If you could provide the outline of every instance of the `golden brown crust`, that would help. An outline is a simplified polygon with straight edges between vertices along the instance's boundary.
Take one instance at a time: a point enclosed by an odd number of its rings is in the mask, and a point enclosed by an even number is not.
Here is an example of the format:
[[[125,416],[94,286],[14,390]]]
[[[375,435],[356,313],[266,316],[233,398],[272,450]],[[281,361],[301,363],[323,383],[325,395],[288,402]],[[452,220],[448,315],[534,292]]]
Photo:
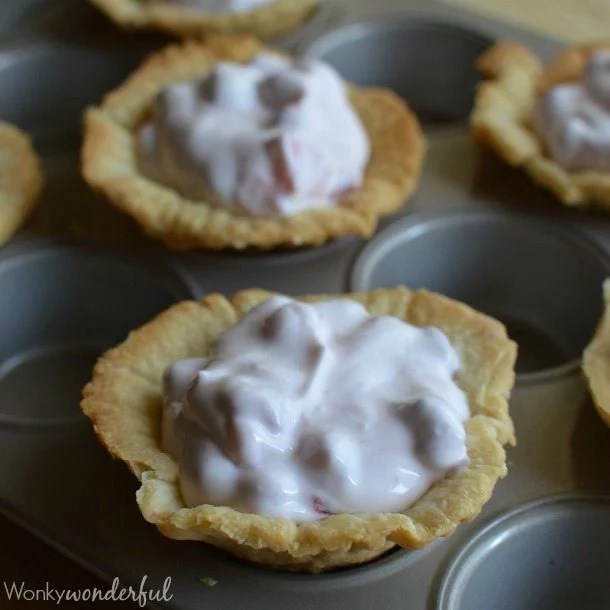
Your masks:
[[[479,58],[478,65],[481,71],[487,78],[478,88],[471,120],[472,131],[476,141],[483,146],[492,150],[510,165],[521,167],[534,181],[550,190],[566,205],[577,206],[596,204],[605,209],[610,209],[610,174],[597,171],[570,172],[550,158],[542,142],[531,126],[531,119],[537,96],[553,86],[580,78],[589,56],[596,50],[610,47],[610,41],[573,48],[564,52],[545,69],[541,63],[529,50],[516,43],[502,42],[497,44]]]
[[[250,37],[217,37],[205,44],[192,42],[167,48],[153,56],[120,87],[105,98],[101,107],[89,109],[86,115],[82,163],[84,176],[90,185],[103,194],[118,208],[135,218],[147,233],[176,249],[205,248],[219,249],[256,247],[262,249],[319,245],[339,236],[353,234],[369,237],[375,229],[378,216],[396,211],[415,188],[420,173],[424,150],[424,140],[417,120],[403,101],[387,90],[350,88],[351,100],[368,133],[372,151],[362,187],[341,201],[336,207],[315,209],[285,218],[253,218],[235,215],[210,203],[187,200],[171,189],[145,178],[138,169],[134,138],[135,129],[150,110],[158,92],[174,81],[204,77],[219,59],[246,62],[263,49],[261,43]]]
[[[537,92],[539,94],[554,86],[579,80],[582,75],[589,58],[596,51],[610,48],[610,41],[602,41],[571,48],[565,50],[546,67],[541,77]]]
[[[585,350],[583,356],[583,370],[589,385],[593,400],[598,412],[606,424],[610,426],[610,278],[604,282],[603,293],[605,306],[603,314],[593,338]]]
[[[32,211],[35,205],[43,185],[43,177],[40,163],[27,135],[15,127],[0,121],[0,246],[7,242]]]
[[[89,0],[123,28],[141,28],[163,30],[181,37],[194,37],[220,33],[248,33],[264,39],[287,34],[295,29],[309,18],[318,5],[320,0],[278,0],[250,11],[242,13],[207,14],[200,10],[174,4],[165,0]]]
[[[468,396],[472,416],[466,424],[469,467],[439,482],[403,513],[334,515],[320,521],[298,524],[287,520],[240,513],[228,507],[204,506],[186,508],[180,496],[177,463],[158,447],[163,372],[168,365],[181,358],[208,355],[213,340],[255,306],[272,295],[259,290],[242,291],[229,300],[214,294],[200,301],[179,303],[130,335],[123,344],[109,351],[96,363],[92,381],[85,387],[82,408],[92,421],[99,438],[113,455],[125,461],[142,482],[136,498],[144,517],[171,538],[207,541],[245,558],[284,569],[318,571],[370,560],[397,544],[409,548],[420,548],[436,538],[449,535],[460,523],[474,518],[489,498],[497,480],[507,474],[503,443],[514,443],[514,429],[508,413],[508,397],[514,381],[515,346],[500,323],[450,299],[424,291],[412,292],[403,287],[344,296],[361,302],[373,315],[392,315],[416,325],[434,325],[444,331],[461,356],[463,367],[456,381]],[[327,299],[331,296],[314,296],[303,300]]]

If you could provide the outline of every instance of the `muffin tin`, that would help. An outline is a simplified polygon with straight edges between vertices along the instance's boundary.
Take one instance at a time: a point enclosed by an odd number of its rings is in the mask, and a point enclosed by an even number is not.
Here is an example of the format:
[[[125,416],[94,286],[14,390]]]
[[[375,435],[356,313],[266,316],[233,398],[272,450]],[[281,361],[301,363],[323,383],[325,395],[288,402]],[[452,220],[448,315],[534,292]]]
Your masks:
[[[448,570],[438,597],[438,609],[443,610],[466,608],[473,610],[510,610],[514,608],[525,610],[578,610],[610,607],[610,584],[607,579],[599,578],[599,567],[610,563],[610,522],[607,511],[610,497],[559,496],[534,502],[507,513],[476,534],[462,549]],[[531,554],[532,546],[541,550]]]
[[[137,586],[145,574],[152,588],[172,576],[170,608],[309,608],[474,610],[478,608],[558,608],[607,608],[610,604],[607,575],[610,513],[610,432],[596,416],[578,367],[579,356],[601,312],[601,281],[610,271],[610,220],[594,213],[567,210],[517,172],[473,146],[466,125],[477,79],[473,59],[499,37],[521,40],[547,60],[561,45],[470,13],[425,0],[330,1],[307,26],[279,45],[328,60],[355,83],[392,86],[412,103],[425,126],[429,147],[420,188],[399,214],[384,220],[376,237],[367,244],[349,237],[316,249],[273,253],[171,253],[141,234],[136,226],[86,189],[77,171],[81,109],[120,82],[146,53],[169,39],[154,34],[122,34],[86,4],[69,0],[13,0],[0,5],[0,115],[30,132],[43,159],[48,182],[41,204],[25,228],[0,253],[0,437],[4,467],[0,469],[0,510],[103,578]],[[421,551],[396,550],[368,565],[324,575],[284,574],[250,566],[202,544],[167,540],[141,518],[133,497],[138,482],[102,449],[78,409],[79,391],[97,354],[172,302],[217,291],[228,294],[243,288],[260,287],[290,294],[336,292],[400,283],[440,290],[504,318],[521,347],[520,372],[510,405],[519,444],[508,451],[509,475],[499,483],[481,517]],[[585,591],[588,597],[574,597],[573,591]]]

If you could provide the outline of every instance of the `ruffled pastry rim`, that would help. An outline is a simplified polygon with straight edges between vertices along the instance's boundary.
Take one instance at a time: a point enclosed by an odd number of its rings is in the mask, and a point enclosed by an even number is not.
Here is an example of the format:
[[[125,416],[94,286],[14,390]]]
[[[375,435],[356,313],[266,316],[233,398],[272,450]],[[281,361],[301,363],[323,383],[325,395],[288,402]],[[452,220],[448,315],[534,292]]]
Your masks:
[[[118,208],[133,217],[147,233],[175,249],[244,249],[250,247],[267,250],[279,247],[316,246],[343,235],[370,236],[375,229],[378,217],[398,210],[413,191],[419,178],[424,151],[424,139],[417,119],[400,98],[387,90],[350,88],[350,97],[369,135],[372,151],[362,187],[341,201],[336,207],[315,209],[284,218],[253,218],[236,215],[205,202],[188,200],[173,190],[144,177],[138,169],[134,134],[137,126],[150,110],[157,93],[172,82],[202,77],[221,59],[245,62],[266,48],[258,41],[249,37],[216,37],[207,43],[189,42],[179,46],[171,46],[152,56],[120,87],[105,97],[102,106],[88,109],[85,119],[85,132],[82,156],[82,169],[86,181]]]
[[[35,206],[43,186],[43,175],[40,161],[31,144],[29,137],[21,130],[10,124],[0,121],[0,246],[6,243],[14,234],[31,213]]]
[[[598,49],[610,49],[610,41],[571,48],[562,53],[545,68],[540,61],[529,49],[515,42],[499,42],[477,59],[477,66],[486,79],[478,88],[471,120],[472,133],[479,144],[493,151],[509,164],[521,168],[538,184],[548,189],[567,206],[582,206],[594,203],[602,208],[610,208],[610,173],[595,171],[570,172],[550,158],[542,141],[531,126],[531,118],[537,97],[551,87],[580,79],[589,56]]]
[[[160,0],[146,2],[141,0],[89,0],[98,8],[123,28],[153,29],[165,31],[181,37],[191,37],[222,33],[248,33],[264,39],[286,35],[294,30],[309,18],[318,5],[320,0],[276,0],[270,4],[262,6],[247,12],[237,13],[207,14],[201,10],[168,3]]]
[[[261,290],[242,291],[229,299],[216,293],[197,301],[179,303],[131,334],[124,343],[104,354],[95,366],[92,379],[84,390],[82,408],[92,422],[99,438],[112,455],[126,462],[142,483],[136,498],[144,518],[170,538],[205,541],[249,560],[284,569],[316,572],[370,560],[397,544],[407,548],[420,548],[437,538],[449,535],[460,523],[474,519],[489,498],[497,481],[507,473],[504,443],[514,444],[514,428],[508,412],[508,398],[514,382],[515,345],[507,336],[504,325],[466,306],[437,294],[400,288],[344,295],[363,304],[373,315],[391,315],[419,326],[436,326],[444,331],[462,358],[462,370],[455,379],[467,394],[472,414],[466,425],[469,467],[439,482],[403,513],[334,515],[317,522],[299,523],[238,512],[230,508],[205,505],[187,509],[180,496],[177,463],[159,447],[163,370],[176,360],[207,355],[214,339],[237,322],[248,311],[273,295]],[[306,301],[339,298],[327,295],[301,297]]]
[[[593,337],[584,351],[582,367],[597,411],[605,423],[610,427],[610,278],[606,278],[603,287],[604,311]]]

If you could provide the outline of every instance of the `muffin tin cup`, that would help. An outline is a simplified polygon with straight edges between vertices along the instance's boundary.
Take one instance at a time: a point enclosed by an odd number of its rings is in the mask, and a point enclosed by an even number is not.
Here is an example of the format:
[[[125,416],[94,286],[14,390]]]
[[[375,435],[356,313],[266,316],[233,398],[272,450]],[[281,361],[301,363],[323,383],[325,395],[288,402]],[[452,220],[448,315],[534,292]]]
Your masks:
[[[563,495],[544,499],[520,507],[501,516],[488,524],[471,538],[451,561],[440,587],[435,610],[515,610],[600,610],[610,607],[610,581],[606,571],[610,563],[610,497]]]
[[[407,101],[425,127],[430,127],[464,122],[471,111],[476,84],[479,79],[475,66],[476,57],[492,44],[492,39],[456,25],[419,18],[371,18],[366,21],[351,23],[334,29],[324,34],[306,48],[305,55],[327,61],[347,80],[357,85],[390,88]]]
[[[528,216],[481,209],[471,209],[428,214],[424,213],[405,218],[383,231],[363,249],[356,261],[351,274],[351,289],[359,291],[404,284],[413,289],[425,288],[457,299],[504,322],[510,335],[519,345],[517,368],[521,381],[538,381],[574,371],[579,365],[582,352],[592,335],[601,313],[600,285],[610,273],[610,259],[603,249],[573,227],[550,223]]]
[[[223,252],[219,253],[205,252],[174,254],[171,258],[175,268],[185,277],[195,294],[200,296],[210,292],[219,292],[229,295],[245,288],[258,288],[274,291],[280,286],[283,293],[290,295],[343,292],[347,289],[346,278],[355,253],[364,243],[361,239],[351,236],[346,236],[319,247],[268,252]]]
[[[79,144],[83,111],[88,105],[99,102],[106,93],[123,81],[142,59],[144,51],[135,49],[100,48],[93,44],[79,45],[51,41],[18,45],[14,43],[0,46],[0,82],[11,82],[11,87],[0,87],[0,100],[1,118],[26,130],[33,137],[37,150],[44,153],[51,142],[54,147],[75,148]]]
[[[152,267],[83,246],[47,241],[21,244],[0,251],[0,315],[4,321],[0,354],[0,424],[23,425],[56,425],[84,419],[79,408],[81,389],[90,377],[94,361],[105,350],[122,341],[132,329],[142,324],[173,303],[191,295],[181,281],[159,263]]]

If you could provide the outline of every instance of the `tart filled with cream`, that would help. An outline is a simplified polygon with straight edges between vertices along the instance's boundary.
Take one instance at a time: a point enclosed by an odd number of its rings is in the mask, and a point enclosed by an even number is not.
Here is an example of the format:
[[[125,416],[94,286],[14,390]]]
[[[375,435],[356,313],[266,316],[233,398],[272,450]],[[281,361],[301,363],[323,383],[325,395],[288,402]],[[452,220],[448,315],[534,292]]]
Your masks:
[[[123,28],[138,28],[162,30],[183,37],[207,35],[215,33],[238,33],[251,34],[264,39],[288,34],[308,20],[319,5],[320,0],[89,0]]]
[[[479,59],[479,68],[489,78],[479,89],[472,118],[473,134],[481,144],[492,149],[510,164],[522,167],[538,183],[548,188],[567,205],[598,204],[605,207],[610,206],[610,45],[593,45],[571,49],[563,53],[546,69],[529,50],[514,43],[499,43]]]
[[[134,217],[146,231],[174,248],[273,248],[283,246],[314,246],[343,235],[371,235],[380,216],[401,208],[418,180],[423,154],[423,139],[417,121],[404,102],[387,90],[348,88],[330,66],[313,60],[293,60],[268,51],[252,38],[218,38],[206,44],[193,43],[167,49],[149,60],[120,88],[106,97],[101,107],[88,110],[83,151],[83,172],[88,182],[122,210]]]
[[[83,408],[109,451],[126,462],[143,483],[136,497],[144,517],[171,538],[203,540],[255,562],[286,569],[316,571],[372,560],[396,544],[415,549],[452,532],[459,523],[473,519],[488,499],[497,480],[507,472],[502,444],[515,441],[506,401],[513,383],[516,349],[501,324],[441,295],[397,289],[332,297],[309,297],[296,300],[259,291],[245,291],[228,300],[218,295],[179,304],[129,336],[126,342],[102,356],[84,393]]]

